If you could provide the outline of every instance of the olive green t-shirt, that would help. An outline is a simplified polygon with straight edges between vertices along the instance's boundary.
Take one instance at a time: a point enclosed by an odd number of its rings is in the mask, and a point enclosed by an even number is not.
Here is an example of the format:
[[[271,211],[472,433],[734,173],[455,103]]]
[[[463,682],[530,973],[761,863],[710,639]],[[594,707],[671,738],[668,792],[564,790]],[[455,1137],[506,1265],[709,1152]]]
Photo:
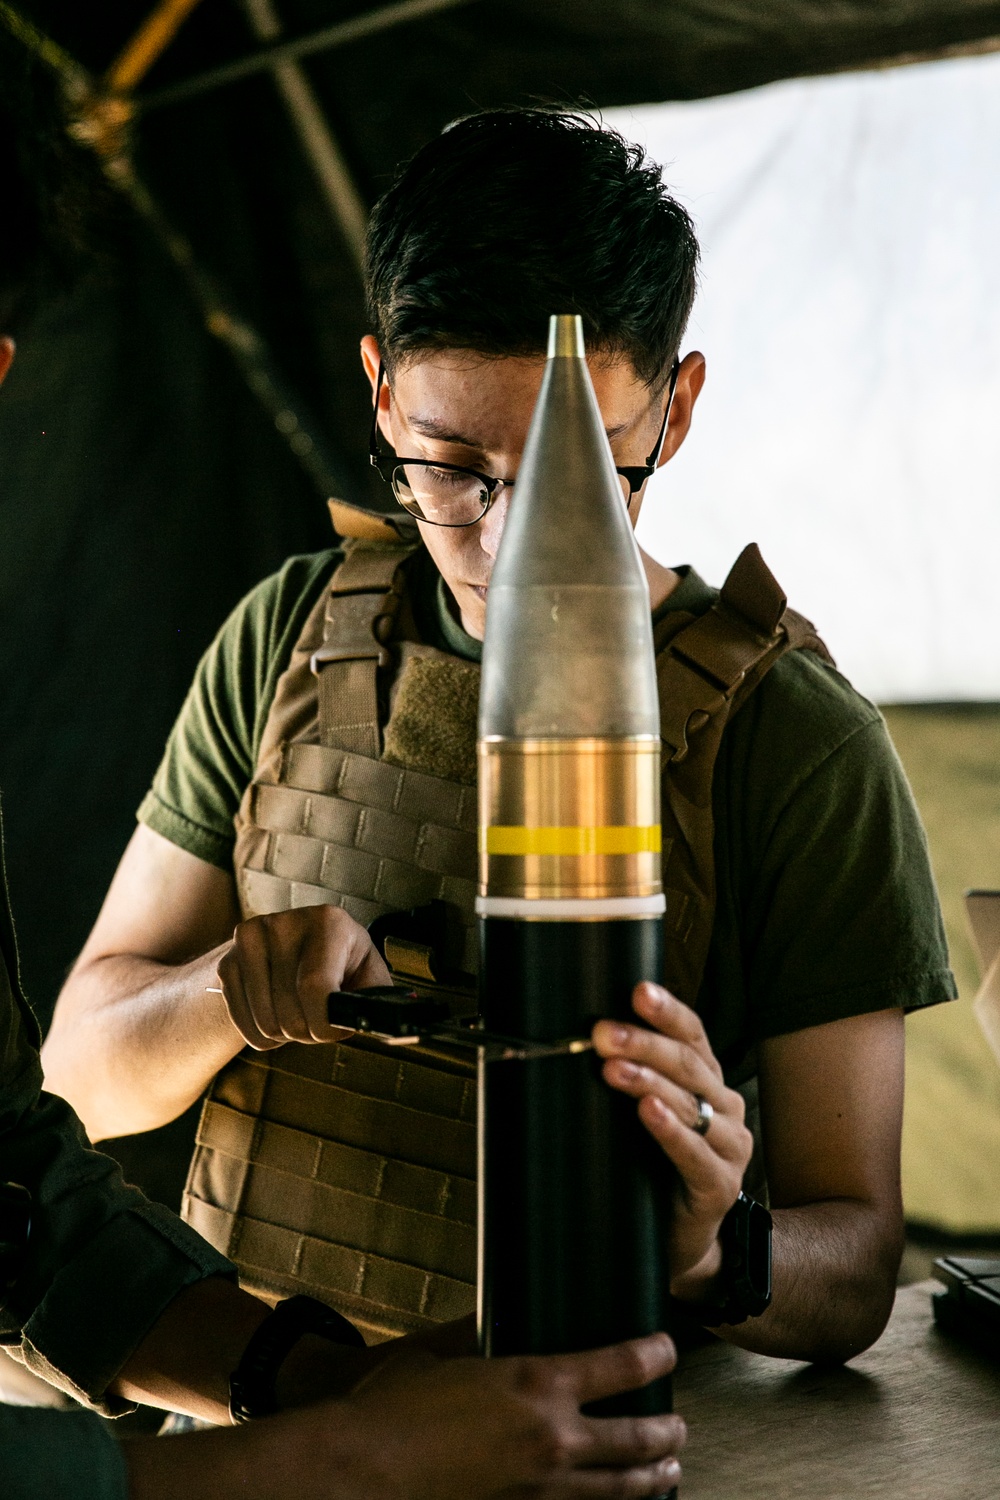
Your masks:
[[[796,650],[779,661],[725,729],[713,783],[718,906],[699,1007],[716,1054],[733,1083],[754,1072],[754,1044],[764,1038],[888,1007],[918,1008],[956,995],[924,835],[908,785],[879,711],[813,653]],[[332,551],[291,559],[239,604],[202,660],[138,819],[202,860],[230,869],[236,811],[252,774],[276,682],[340,554]],[[407,562],[414,613],[424,640],[466,658],[479,659],[481,645],[465,633],[450,606],[450,595],[423,549]],[[703,611],[717,596],[692,569],[680,569],[681,582],[657,612]]]

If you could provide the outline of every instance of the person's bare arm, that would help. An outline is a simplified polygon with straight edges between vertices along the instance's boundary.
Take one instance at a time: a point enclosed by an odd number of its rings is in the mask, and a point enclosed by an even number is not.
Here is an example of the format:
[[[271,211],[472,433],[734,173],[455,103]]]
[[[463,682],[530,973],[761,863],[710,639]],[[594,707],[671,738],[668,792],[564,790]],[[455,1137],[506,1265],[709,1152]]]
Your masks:
[[[213,1075],[243,1047],[243,1039],[232,1024],[222,996],[208,992],[239,916],[232,876],[140,825],[126,848],[95,925],[62,990],[42,1053],[46,1088],[66,1098],[80,1116],[92,1140],[144,1131],[173,1120],[198,1098]]]
[[[61,993],[42,1054],[47,1088],[69,1100],[93,1140],[148,1130],[174,1119],[199,1097],[217,1071],[248,1043],[264,1051],[288,1040],[331,1041],[341,1034],[324,1022],[326,995],[344,986],[388,983],[388,974],[364,929],[336,907],[320,906],[259,917],[240,923],[233,877],[140,825],[127,847],[94,928]]]
[[[801,1359],[839,1361],[858,1355],[879,1337],[891,1314],[904,1237],[900,1176],[900,1150],[904,1077],[904,1018],[901,1009],[890,1009],[811,1028],[764,1042],[760,1054],[760,1096],[765,1158],[774,1223],[773,1301],[765,1315],[719,1333],[746,1348]]]
[[[791,1358],[838,1361],[858,1354],[880,1335],[891,1311],[903,1237],[900,1185],[900,1143],[903,1088],[903,1015],[894,1009],[829,1023],[765,1041],[759,1048],[760,1100],[765,1159],[774,1222],[772,1306],[762,1316],[715,1330],[721,1337],[755,1351]],[[737,1194],[751,1149],[739,1096],[726,1087],[697,1014],[656,985],[637,986],[634,1008],[655,1030],[598,1023],[594,1035],[609,1084],[638,1099],[640,1119],[678,1169],[671,1247],[672,1292],[692,1304],[705,1297],[722,1264],[718,1228]],[[704,1137],[691,1129],[697,1117],[696,1094],[705,1097],[716,1112]]]
[[[187,1413],[219,1425],[229,1425],[229,1376],[238,1364],[253,1333],[270,1312],[270,1306],[223,1277],[209,1277],[184,1288],[166,1308],[109,1388],[113,1395],[148,1406]],[[299,1339],[281,1366],[274,1394],[283,1410],[323,1398],[345,1396],[382,1356],[378,1349],[366,1350],[338,1345],[312,1334]]]

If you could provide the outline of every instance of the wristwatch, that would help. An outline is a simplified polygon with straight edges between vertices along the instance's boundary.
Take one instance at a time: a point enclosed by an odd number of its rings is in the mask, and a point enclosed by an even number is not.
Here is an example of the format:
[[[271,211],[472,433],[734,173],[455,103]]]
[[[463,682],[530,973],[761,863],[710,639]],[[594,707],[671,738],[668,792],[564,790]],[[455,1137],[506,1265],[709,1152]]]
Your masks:
[[[772,1216],[765,1207],[741,1191],[737,1199],[723,1220],[719,1233],[722,1255],[722,1265],[709,1297],[690,1307],[704,1326],[737,1325],[762,1314],[771,1303],[772,1243]]]
[[[279,1409],[274,1388],[280,1366],[296,1342],[305,1334],[316,1334],[334,1343],[355,1348],[365,1348],[365,1342],[359,1331],[344,1317],[323,1303],[309,1296],[297,1295],[278,1304],[261,1323],[251,1337],[237,1367],[230,1376],[230,1415],[233,1423],[241,1423],[274,1413]]]

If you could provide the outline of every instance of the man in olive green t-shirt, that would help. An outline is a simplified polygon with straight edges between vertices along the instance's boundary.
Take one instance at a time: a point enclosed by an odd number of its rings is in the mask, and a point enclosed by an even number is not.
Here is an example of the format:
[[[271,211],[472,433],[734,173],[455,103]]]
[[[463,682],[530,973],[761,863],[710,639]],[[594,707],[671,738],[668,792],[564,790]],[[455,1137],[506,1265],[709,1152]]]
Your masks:
[[[774,1220],[774,1302],[764,1314],[724,1330],[722,1336],[765,1353],[802,1358],[850,1358],[878,1336],[891,1307],[902,1240],[899,1164],[903,1074],[903,1011],[954,996],[922,830],[878,712],[816,656],[795,651],[777,664],[725,731],[713,784],[718,901],[707,968],[694,1010],[652,984],[637,987],[633,1005],[644,1026],[594,1028],[607,1084],[635,1098],[642,1123],[679,1170],[670,1241],[671,1291],[682,1301],[711,1304],[722,1266],[720,1229],[744,1182],[753,1147],[737,1085],[758,1077],[764,1158]],[[542,110],[471,116],[419,153],[372,214],[367,282],[373,332],[362,341],[363,364],[377,401],[378,435],[410,464],[378,460],[401,502],[415,514],[424,548],[410,560],[409,594],[423,641],[474,660],[483,634],[486,594],[544,363],[540,345],[550,312],[572,309],[583,315],[595,391],[635,523],[648,475],[684,442],[706,370],[700,353],[677,358],[693,295],[697,252],[689,220],[638,151],[591,121]],[[388,978],[365,930],[333,906],[292,910],[240,922],[232,868],[233,817],[250,779],[277,681],[334,564],[334,553],[292,560],[237,608],[203,661],[100,917],[60,999],[45,1055],[49,1076],[98,1136],[148,1129],[178,1115],[242,1047],[332,1040],[324,1008],[329,991]],[[714,596],[692,570],[670,570],[643,553],[653,612],[706,609]],[[482,511],[462,525],[432,525],[413,498],[429,467],[435,484],[481,495]],[[699,1095],[714,1111],[706,1134],[697,1133]]]

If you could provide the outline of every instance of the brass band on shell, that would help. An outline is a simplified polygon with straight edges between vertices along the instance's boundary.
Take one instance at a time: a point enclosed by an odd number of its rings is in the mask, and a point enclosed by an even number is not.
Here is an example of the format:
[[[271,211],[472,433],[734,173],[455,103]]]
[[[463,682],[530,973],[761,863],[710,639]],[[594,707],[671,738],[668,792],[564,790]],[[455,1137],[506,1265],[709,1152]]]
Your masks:
[[[611,739],[486,739],[479,744],[480,894],[535,899],[589,899],[650,896],[660,893],[660,741],[652,736]]]

